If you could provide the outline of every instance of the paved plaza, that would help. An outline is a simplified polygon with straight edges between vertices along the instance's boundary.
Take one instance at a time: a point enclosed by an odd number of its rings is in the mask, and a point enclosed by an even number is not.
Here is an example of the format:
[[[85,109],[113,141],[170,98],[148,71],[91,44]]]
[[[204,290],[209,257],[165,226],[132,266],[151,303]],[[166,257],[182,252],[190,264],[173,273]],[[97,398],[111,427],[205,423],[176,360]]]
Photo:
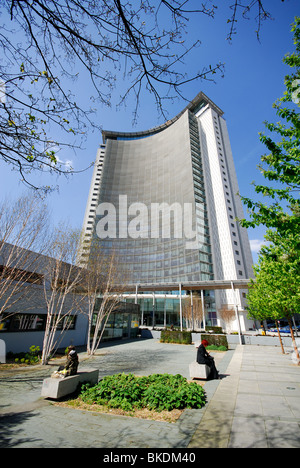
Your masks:
[[[222,353],[213,353],[222,379],[205,382],[204,387],[207,397],[207,406],[198,410],[185,410],[176,423],[171,423],[85,411],[53,405],[51,401],[40,397],[43,379],[50,376],[56,367],[40,366],[0,371],[0,448],[54,448],[58,447],[107,448],[189,449],[210,448],[300,448],[300,367],[292,363],[290,354],[282,355],[280,347],[245,345],[237,345],[235,349]],[[83,367],[99,368],[99,377],[120,372],[132,372],[138,375],[148,375],[154,373],[180,374],[189,379],[188,366],[195,358],[197,349],[192,345],[161,344],[157,339],[140,339],[133,341],[113,342],[102,345],[94,357],[88,359],[84,352],[78,354]]]

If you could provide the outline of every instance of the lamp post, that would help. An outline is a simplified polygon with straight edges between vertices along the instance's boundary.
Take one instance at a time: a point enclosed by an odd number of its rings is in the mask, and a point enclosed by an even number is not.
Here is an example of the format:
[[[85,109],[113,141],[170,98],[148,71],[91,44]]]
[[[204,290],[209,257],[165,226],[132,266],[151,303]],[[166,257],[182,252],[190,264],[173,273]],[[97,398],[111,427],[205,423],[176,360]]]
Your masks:
[[[193,293],[191,289],[190,293],[191,299],[191,307],[192,323],[192,331],[194,331],[194,321],[193,306]]]
[[[180,312],[180,327],[181,331],[183,331],[183,327],[182,314],[182,305],[181,288],[181,282],[179,285],[179,296]]]
[[[234,304],[235,311],[237,323],[238,324],[238,328],[239,340],[240,345],[242,345],[241,331],[240,320],[239,321],[238,306],[236,300],[235,290],[234,287],[233,282],[231,282],[232,292],[233,292]]]

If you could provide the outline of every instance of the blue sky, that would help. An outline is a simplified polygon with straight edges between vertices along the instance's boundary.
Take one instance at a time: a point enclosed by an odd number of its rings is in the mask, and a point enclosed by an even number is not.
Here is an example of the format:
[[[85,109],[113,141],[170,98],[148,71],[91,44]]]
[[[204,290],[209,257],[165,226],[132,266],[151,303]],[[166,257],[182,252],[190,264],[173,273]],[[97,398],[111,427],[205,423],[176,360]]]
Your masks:
[[[194,50],[186,64],[186,70],[195,70],[195,66],[212,65],[220,61],[225,63],[225,78],[216,77],[216,84],[205,81],[191,83],[184,89],[187,99],[193,99],[201,90],[210,97],[223,111],[227,123],[241,195],[254,197],[254,189],[251,183],[254,179],[257,183],[264,181],[256,167],[265,151],[259,140],[258,133],[264,130],[264,121],[277,122],[277,117],[272,107],[273,102],[284,93],[284,77],[289,71],[288,67],[281,62],[285,54],[294,50],[291,30],[291,25],[295,16],[300,14],[299,0],[266,0],[265,4],[275,19],[263,22],[259,43],[256,38],[254,20],[241,20],[237,25],[237,32],[231,45],[226,39],[229,28],[227,24],[229,0],[216,1],[215,4],[221,4],[214,19],[201,16],[190,21],[188,40],[198,37],[202,42],[201,47]],[[87,171],[67,178],[52,176],[49,183],[59,186],[59,190],[49,194],[47,199],[52,215],[53,222],[66,221],[76,228],[81,228],[92,174],[92,168]],[[96,117],[99,124],[106,130],[127,131],[136,131],[149,129],[163,123],[163,119],[159,119],[155,107],[150,97],[143,95],[137,126],[132,127],[132,101],[128,101],[127,106],[116,111],[114,105],[109,109],[99,105]],[[75,169],[86,167],[95,159],[97,148],[102,141],[101,134],[89,132],[83,150],[75,153],[69,151],[61,152],[59,156],[63,161],[71,160]],[[20,181],[20,176],[1,161],[0,166],[0,197],[10,196],[14,197],[24,193],[25,187]],[[258,258],[254,247],[260,245],[265,231],[260,227],[247,231],[253,247],[254,262]],[[174,102],[170,101],[167,107],[169,119],[173,117],[186,106],[186,102],[179,100]],[[81,99],[85,99],[85,86],[77,85],[75,89]],[[115,102],[119,93],[118,86],[115,93]]]

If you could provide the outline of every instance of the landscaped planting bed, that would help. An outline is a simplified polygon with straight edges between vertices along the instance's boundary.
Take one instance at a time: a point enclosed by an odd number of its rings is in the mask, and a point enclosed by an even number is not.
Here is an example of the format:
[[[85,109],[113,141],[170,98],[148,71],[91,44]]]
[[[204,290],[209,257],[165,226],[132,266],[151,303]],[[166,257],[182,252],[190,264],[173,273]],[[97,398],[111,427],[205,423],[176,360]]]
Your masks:
[[[186,408],[202,408],[205,404],[205,393],[202,387],[195,382],[188,382],[188,380],[180,375],[162,374],[155,374],[147,376],[137,376],[123,373],[105,377],[96,385],[92,387],[88,384],[82,386],[78,399],[80,401],[86,405],[104,405],[107,409],[112,408],[118,408],[130,412],[137,410],[145,409],[157,412],[177,410],[182,410]]]

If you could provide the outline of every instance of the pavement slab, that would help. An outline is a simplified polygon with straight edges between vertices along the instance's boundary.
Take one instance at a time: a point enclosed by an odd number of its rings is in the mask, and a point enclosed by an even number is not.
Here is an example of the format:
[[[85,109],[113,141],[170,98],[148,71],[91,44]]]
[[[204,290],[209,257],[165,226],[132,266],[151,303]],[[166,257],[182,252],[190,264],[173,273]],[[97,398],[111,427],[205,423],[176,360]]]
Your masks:
[[[291,353],[282,355],[280,348],[271,346],[238,345],[225,353],[213,353],[221,379],[204,382],[207,401],[205,407],[198,410],[185,410],[176,423],[157,421],[86,411],[54,405],[51,400],[40,398],[43,379],[50,376],[55,366],[37,366],[8,371],[0,371],[0,447],[5,448],[89,448],[152,449],[156,448],[197,450],[203,448],[300,448],[300,367],[291,363]],[[99,378],[119,372],[131,372],[137,375],[160,373],[180,374],[188,378],[189,364],[196,358],[196,348],[192,345],[164,344],[155,339],[139,339],[131,341],[113,342],[101,345],[95,357],[88,357],[85,352],[79,353],[80,365],[99,369]]]

